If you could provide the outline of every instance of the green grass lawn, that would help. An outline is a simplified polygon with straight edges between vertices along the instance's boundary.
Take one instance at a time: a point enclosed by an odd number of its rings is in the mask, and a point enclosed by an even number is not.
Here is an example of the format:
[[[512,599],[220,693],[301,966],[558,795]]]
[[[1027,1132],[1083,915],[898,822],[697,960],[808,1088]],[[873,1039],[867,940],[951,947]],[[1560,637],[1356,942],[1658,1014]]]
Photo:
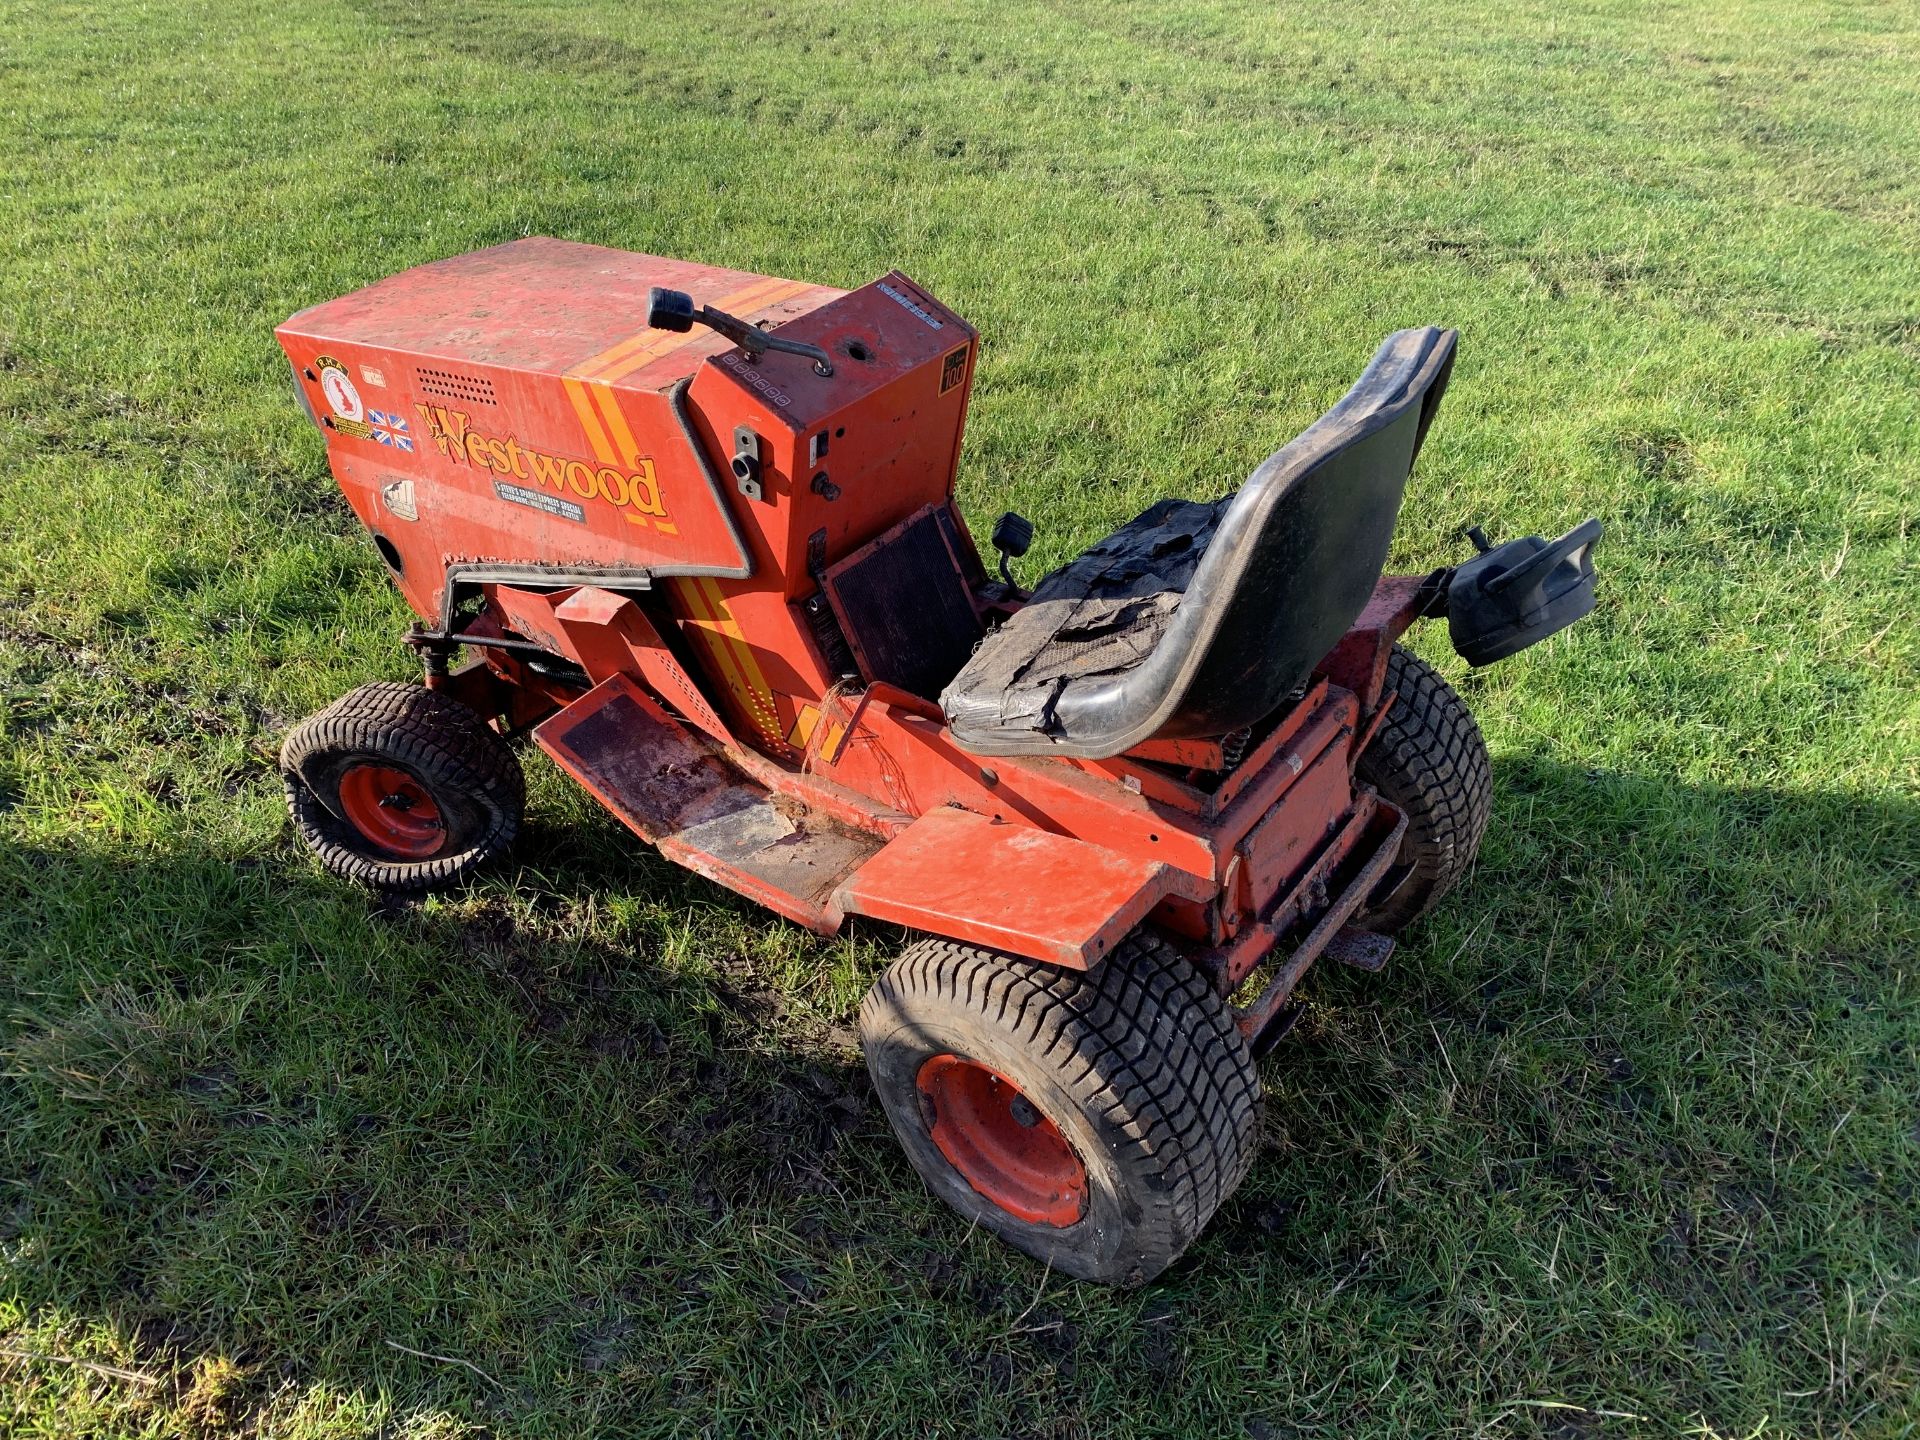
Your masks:
[[[0,1436],[362,1437],[882,1434],[977,1436],[1910,1436],[1920,1431],[1920,623],[1920,13],[1909,0],[1048,4],[233,3],[0,1]],[[1165,494],[1215,496],[1341,393],[1389,328],[1436,321],[1462,329],[1461,364],[1404,514],[1396,561],[1418,570],[1454,559],[1467,521],[1510,535],[1606,519],[1600,611],[1563,637],[1461,682],[1495,755],[1496,813],[1477,871],[1378,975],[1314,973],[1307,1020],[1265,1065],[1267,1146],[1247,1185],[1167,1278],[1135,1294],[1065,1283],[960,1226],[921,1191],[872,1103],[847,1024],[892,938],[823,943],[656,859],[538,757],[517,865],[425,905],[388,903],[328,879],[291,840],[271,759],[284,728],[360,681],[407,675],[402,606],[333,486],[270,332],[291,311],[422,261],[538,232],[852,287],[898,264],[985,333],[961,490],[976,528],[1014,507],[1040,523],[1033,575]]]

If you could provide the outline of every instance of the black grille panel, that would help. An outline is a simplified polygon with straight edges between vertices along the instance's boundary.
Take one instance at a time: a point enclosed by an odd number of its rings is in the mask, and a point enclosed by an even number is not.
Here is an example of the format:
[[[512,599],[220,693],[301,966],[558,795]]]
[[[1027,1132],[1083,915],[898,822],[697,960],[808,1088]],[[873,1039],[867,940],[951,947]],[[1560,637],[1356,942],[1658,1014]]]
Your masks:
[[[984,630],[970,599],[961,564],[947,535],[944,510],[932,506],[828,570],[825,584],[834,611],[866,679],[887,682],[918,696],[935,699],[979,643]]]

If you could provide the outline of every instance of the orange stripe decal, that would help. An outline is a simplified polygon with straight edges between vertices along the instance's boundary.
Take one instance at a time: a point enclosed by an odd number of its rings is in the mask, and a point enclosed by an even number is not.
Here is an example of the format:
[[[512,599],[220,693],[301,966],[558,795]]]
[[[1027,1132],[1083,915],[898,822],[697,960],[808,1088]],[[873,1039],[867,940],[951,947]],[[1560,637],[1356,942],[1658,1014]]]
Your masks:
[[[712,577],[698,577],[693,584],[704,589],[704,602],[719,628],[731,657],[731,663],[740,675],[745,689],[743,697],[749,718],[766,737],[777,742],[784,738],[779,719],[777,702],[752,649],[747,643],[739,626],[732,616],[723,593]]]
[[[750,688],[736,666],[727,637],[713,628],[718,623],[706,608],[697,577],[669,581],[674,592],[681,598],[692,618],[692,633],[720,671],[723,682],[732,693],[741,711],[751,722],[755,709]]]
[[[756,687],[771,698],[771,691],[761,675],[758,666],[739,626],[732,616],[724,595],[711,577],[700,577],[700,583],[706,588],[708,605],[721,629],[736,645],[743,663],[743,670]]]
[[[711,623],[712,616],[705,610],[702,597],[699,591],[697,578],[675,578],[670,582],[674,590],[683,599],[692,618]]]
[[[777,701],[719,586],[709,577],[677,577],[666,582],[687,613],[693,640],[706,652],[745,719],[776,746],[785,742]],[[698,336],[649,331],[624,341],[561,377],[593,454],[604,464],[623,464],[637,470],[645,460],[612,383]],[[763,277],[717,301],[719,308],[746,311],[762,308],[821,287]],[[678,535],[677,527],[665,520],[626,513],[630,523],[655,525],[663,534]]]
[[[679,333],[650,329],[635,334],[573,368],[569,373],[575,376],[605,381],[617,380],[702,337],[699,331]],[[821,287],[808,283],[762,277],[713,301],[715,308],[730,311],[746,311],[765,308]]]
[[[668,332],[649,332],[657,337],[652,343],[644,344],[613,362],[599,366],[593,373],[593,378],[609,382],[623,378],[702,335],[696,332],[679,335]],[[807,283],[773,280],[760,282],[724,296],[715,304],[717,308],[746,316],[815,288]]]
[[[616,454],[629,469],[637,468],[643,456],[620,407],[616,394],[605,381],[582,381],[597,405]]]
[[[571,377],[563,377],[563,384],[582,424],[589,445],[596,457],[606,464],[614,463],[617,458],[596,415],[594,406],[581,382]]]
[[[696,330],[683,333],[649,330],[594,358],[575,372],[586,378],[599,379],[619,378],[663,356],[703,338],[705,332]]]

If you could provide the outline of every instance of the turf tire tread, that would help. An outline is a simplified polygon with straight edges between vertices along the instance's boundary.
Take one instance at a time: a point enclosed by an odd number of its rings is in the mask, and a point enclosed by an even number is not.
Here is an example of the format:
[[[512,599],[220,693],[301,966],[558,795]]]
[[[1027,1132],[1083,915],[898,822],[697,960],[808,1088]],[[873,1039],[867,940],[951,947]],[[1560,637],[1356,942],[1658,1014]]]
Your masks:
[[[1088,1113],[1098,1118],[1124,1172],[1161,1200],[1140,1237],[1142,1278],[1158,1272],[1188,1245],[1247,1174],[1257,1143],[1259,1089],[1253,1062],[1227,1006],[1183,956],[1159,936],[1139,931],[1089,972],[1071,972],[941,939],[918,941],[880,978],[862,1009],[863,1032],[871,1033],[889,1013],[918,1013],[943,1004],[961,1009],[1013,1036]]]
[[[525,801],[524,777],[513,751],[472,710],[450,697],[402,682],[376,682],[355,689],[292,729],[282,746],[280,761],[289,813],[294,825],[328,870],[353,882],[388,891],[416,891],[448,886],[512,845]],[[323,775],[346,756],[395,763],[416,773],[433,793],[469,796],[482,821],[455,851],[421,860],[397,860],[370,853],[367,841],[325,804],[308,778]]]
[[[1491,812],[1491,768],[1484,741],[1470,711],[1440,673],[1418,656],[1396,644],[1388,661],[1385,689],[1396,697],[1376,736],[1358,762],[1357,776],[1409,817],[1400,857],[1412,872],[1385,905],[1362,916],[1368,928],[1394,932],[1424,916],[1469,869],[1481,843]]]

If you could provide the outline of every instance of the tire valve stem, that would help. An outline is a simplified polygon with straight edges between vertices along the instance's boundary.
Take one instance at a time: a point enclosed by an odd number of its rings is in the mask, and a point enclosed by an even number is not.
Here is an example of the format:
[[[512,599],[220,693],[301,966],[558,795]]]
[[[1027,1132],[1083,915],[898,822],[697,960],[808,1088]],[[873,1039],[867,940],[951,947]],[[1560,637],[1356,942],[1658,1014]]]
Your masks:
[[[1016,1094],[1013,1098],[1009,1108],[1013,1119],[1024,1128],[1032,1128],[1039,1123],[1040,1114],[1025,1096]]]

